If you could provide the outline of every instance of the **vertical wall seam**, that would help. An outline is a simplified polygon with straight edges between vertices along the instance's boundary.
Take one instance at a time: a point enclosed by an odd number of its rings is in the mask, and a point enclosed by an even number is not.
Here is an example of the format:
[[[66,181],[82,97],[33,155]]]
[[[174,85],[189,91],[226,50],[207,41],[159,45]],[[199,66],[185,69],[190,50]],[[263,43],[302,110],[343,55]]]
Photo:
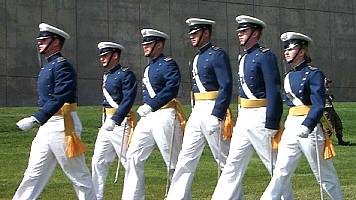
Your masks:
[[[352,6],[352,19],[353,27],[352,25],[353,29],[353,33],[352,37],[355,38],[355,21],[354,6],[354,2],[356,1],[353,1]],[[356,46],[354,42],[353,44],[353,50],[355,56],[356,54]],[[351,86],[353,84],[347,84],[350,85],[350,88],[356,88]]]
[[[279,46],[280,52],[278,56],[279,57],[281,61],[283,73],[282,76],[283,78],[284,76],[287,72],[287,68],[286,64],[284,60],[284,57],[281,50],[282,49],[282,45],[280,41],[279,44]],[[278,25],[279,33],[283,32],[282,31],[281,27],[282,23],[280,19],[281,19],[281,8],[282,10],[281,4],[281,0],[279,0],[278,5],[279,6],[278,9]],[[282,80],[283,82],[283,79]]]
[[[111,33],[110,30],[110,22],[111,24],[110,17],[110,0],[107,0],[107,12],[106,10],[107,16],[107,40],[110,40]]]
[[[76,36],[75,43],[75,54],[76,64],[77,74],[79,74],[79,69],[80,71],[79,65],[78,50],[79,52],[78,45],[78,39],[79,41],[78,32],[78,4],[77,6],[78,2],[77,0],[75,2],[74,8],[75,6],[74,10],[75,18],[75,32]],[[80,79],[79,75],[78,78],[79,79]]]
[[[172,57],[173,57],[172,52],[173,52],[172,49],[172,38],[171,23],[171,0],[169,0],[168,3],[168,17],[169,25],[168,23],[169,31],[168,29],[169,35],[169,45],[170,43],[169,47],[170,45],[169,52],[169,56]]]
[[[7,14],[7,0],[5,0],[5,4],[4,6],[5,10],[4,15],[5,13],[5,40],[4,44],[5,43],[4,47],[6,48],[4,49],[5,57],[4,62],[5,66],[5,76],[6,74],[5,83],[5,106],[8,106],[8,75],[9,77],[8,70],[8,64],[7,55],[8,51],[7,44],[8,25]]]
[[[139,86],[141,87],[141,92],[140,90],[141,94],[139,98],[141,99],[140,100],[140,101],[138,102],[143,104],[143,98],[142,87],[141,76],[142,78],[144,68],[142,67],[143,63],[142,62],[142,58],[140,58],[139,61],[140,68],[138,69],[140,69],[140,73],[141,77],[139,78],[138,79],[139,84],[140,82]],[[138,23],[139,29],[138,31],[139,33],[142,27],[141,26],[141,0],[137,1],[139,2],[138,9],[139,7],[138,16]]]
[[[226,47],[227,47],[226,51],[229,55],[230,50],[229,39],[229,26],[228,11],[228,4],[227,0],[226,0],[225,5],[225,10],[226,26]]]
[[[334,44],[333,45],[332,38],[333,30],[330,25],[332,21],[332,18],[334,14],[332,13],[330,9],[330,5],[329,1],[327,1],[328,5],[328,12],[329,20],[328,18],[329,24],[328,22],[329,26],[328,28],[329,30],[329,35],[330,51],[329,49],[330,55],[330,62],[331,66],[333,66],[334,58],[333,52],[333,48]]]

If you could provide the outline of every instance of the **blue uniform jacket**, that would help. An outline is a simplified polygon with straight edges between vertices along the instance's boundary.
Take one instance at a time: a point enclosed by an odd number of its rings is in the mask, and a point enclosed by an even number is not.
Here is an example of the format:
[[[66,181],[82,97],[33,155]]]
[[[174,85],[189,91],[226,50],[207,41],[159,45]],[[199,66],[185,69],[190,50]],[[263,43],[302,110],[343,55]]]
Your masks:
[[[180,84],[181,77],[178,65],[172,58],[168,58],[162,54],[151,61],[148,66],[150,67],[148,71],[148,76],[152,87],[156,94],[154,98],[151,98],[146,88],[143,84],[143,97],[144,103],[148,104],[152,108],[153,112],[159,109],[170,101],[174,98],[177,97]]]
[[[218,95],[215,101],[215,105],[211,114],[219,118],[219,119],[223,119],[229,106],[232,94],[232,75],[230,63],[228,56],[222,48],[216,47],[209,43],[197,51],[199,55],[197,62],[197,67],[199,78],[203,85],[206,91],[218,91]],[[193,75],[193,85],[192,89],[193,93],[200,93]]]
[[[127,67],[123,67],[119,64],[107,72],[107,77],[104,86],[105,88],[113,99],[119,106],[119,107],[115,113],[111,118],[113,120],[118,124],[121,124],[123,120],[129,112],[136,98],[137,86],[136,78],[133,72]],[[103,105],[104,107],[111,108],[110,104],[108,102],[104,96]]]
[[[281,83],[279,71],[277,61],[275,54],[268,49],[259,46],[258,43],[251,48],[247,50],[246,55],[244,62],[244,80],[239,77],[238,86],[238,93],[240,97],[247,98],[241,86],[241,81],[244,81],[245,81],[248,87],[251,91],[254,96],[259,99],[263,98],[267,98],[266,117],[266,122],[265,127],[271,129],[278,129],[281,117],[283,111],[283,107],[280,90],[281,90]]]
[[[58,52],[47,59],[49,63],[42,65],[39,74],[37,84],[38,95],[39,97],[38,103],[40,110],[33,115],[39,121],[41,125],[47,122],[49,118],[53,116],[63,105],[65,103],[77,103],[77,77],[76,72],[72,65]]]
[[[289,72],[289,80],[292,92],[302,101],[304,105],[311,105],[311,109],[302,124],[306,126],[312,131],[318,123],[319,123],[323,113],[325,102],[325,94],[324,75],[319,69],[310,66],[304,62]],[[285,99],[289,107],[295,106],[285,94]]]

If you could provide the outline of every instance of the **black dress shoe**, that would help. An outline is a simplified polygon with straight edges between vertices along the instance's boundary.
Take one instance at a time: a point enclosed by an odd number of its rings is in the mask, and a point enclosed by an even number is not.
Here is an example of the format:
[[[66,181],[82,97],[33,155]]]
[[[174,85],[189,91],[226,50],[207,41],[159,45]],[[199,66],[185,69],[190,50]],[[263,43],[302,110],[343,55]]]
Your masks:
[[[344,146],[351,146],[351,142],[347,141],[348,142],[341,140],[343,139],[339,140],[338,139],[338,144]]]

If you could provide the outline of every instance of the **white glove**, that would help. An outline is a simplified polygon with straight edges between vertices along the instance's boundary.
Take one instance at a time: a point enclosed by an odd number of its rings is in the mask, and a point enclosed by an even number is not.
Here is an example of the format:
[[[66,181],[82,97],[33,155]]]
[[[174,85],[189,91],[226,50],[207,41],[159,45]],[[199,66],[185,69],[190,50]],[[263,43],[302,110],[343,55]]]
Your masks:
[[[20,129],[24,131],[27,131],[33,127],[35,123],[38,123],[38,121],[35,117],[31,116],[32,117],[27,117],[20,120],[15,124],[18,126],[19,130]]]
[[[307,138],[311,131],[310,132],[309,128],[304,125],[301,125],[298,131],[300,132],[296,135],[302,138]]]
[[[206,121],[206,131],[210,132],[209,133],[209,134],[213,134],[218,132],[220,127],[219,119],[215,116],[213,115],[209,115]]]
[[[107,118],[102,126],[102,128],[108,131],[113,131],[116,124],[116,122],[110,118]]]
[[[142,105],[138,108],[137,113],[142,117],[144,117],[151,112],[152,112],[152,109],[148,104],[144,104]]]
[[[266,134],[269,138],[273,138],[274,136],[278,131],[279,130],[277,130],[266,128]]]

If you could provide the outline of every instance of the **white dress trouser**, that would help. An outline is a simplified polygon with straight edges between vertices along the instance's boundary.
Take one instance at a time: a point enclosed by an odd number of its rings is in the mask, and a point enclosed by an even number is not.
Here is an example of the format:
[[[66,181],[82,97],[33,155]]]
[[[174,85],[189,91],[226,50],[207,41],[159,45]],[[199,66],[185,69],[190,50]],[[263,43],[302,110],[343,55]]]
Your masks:
[[[175,169],[179,152],[181,148],[181,143],[180,126],[177,118],[176,117],[176,111],[170,107],[165,109],[161,109],[150,113],[145,117],[142,117],[139,121],[134,131],[127,153],[127,166],[125,175],[125,179],[122,196],[122,200],[141,200],[145,199],[144,174],[144,163],[147,159],[157,144],[168,170],[172,170]],[[172,141],[173,141],[172,152],[170,150]],[[170,153],[172,153],[172,157],[170,159]]]
[[[84,154],[70,159],[65,155],[66,144],[65,144],[64,121],[62,116],[53,116],[43,125],[39,129],[32,143],[28,166],[24,174],[24,177],[13,198],[15,200],[37,199],[53,172],[58,162],[67,177],[71,182],[75,190],[78,200],[88,200],[95,199],[95,195],[89,170],[86,165]],[[76,112],[71,112],[75,127],[78,134],[81,132],[81,124]]]
[[[236,124],[234,128],[230,146],[229,156],[227,158],[225,167],[219,179],[213,195],[211,199],[218,200],[240,200],[244,199],[242,182],[250,160],[255,151],[270,174],[271,174],[272,168],[276,160],[276,151],[272,150],[272,139],[266,133],[265,123],[266,119],[266,107],[261,107],[259,108],[239,108],[239,113]],[[286,195],[283,199],[294,199],[290,183],[286,183]]]
[[[332,159],[327,160],[323,159],[323,154],[325,142],[322,130],[319,124],[307,138],[301,138],[297,136],[299,128],[306,116],[293,116],[289,115],[286,121],[283,135],[279,145],[279,152],[277,157],[277,161],[273,176],[268,186],[260,199],[267,200],[279,199],[282,193],[285,189],[286,183],[291,181],[291,177],[297,166],[298,162],[303,154],[304,154],[318,182],[319,180],[316,151],[316,134],[318,139],[318,145],[320,156],[320,162],[322,185],[324,190],[332,200],[342,200],[343,196],[341,192],[339,181],[336,171],[333,165]]]
[[[167,200],[178,200],[182,199],[187,200],[192,199],[191,192],[191,187],[196,168],[206,143],[209,145],[216,162],[220,162],[221,169],[225,168],[224,167],[229,149],[229,141],[224,141],[219,133],[209,134],[206,130],[206,123],[208,118],[212,111],[216,101],[208,100],[197,101],[188,120],[185,131],[183,140],[182,149],[179,155],[177,164],[167,198]],[[220,148],[219,145],[219,139],[220,141]]]
[[[105,181],[108,174],[109,166],[113,162],[115,158],[121,154],[121,159],[120,160],[125,169],[126,167],[126,158],[127,146],[129,130],[130,126],[126,123],[128,118],[125,118],[120,126],[116,125],[113,131],[108,131],[104,129],[100,129],[96,140],[93,158],[92,159],[92,178],[93,184],[96,194],[97,200],[103,199]],[[112,117],[107,115],[106,119],[110,119]],[[124,133],[125,128],[125,136],[126,137],[122,138]],[[124,139],[123,143],[123,147],[121,147],[123,139]]]

